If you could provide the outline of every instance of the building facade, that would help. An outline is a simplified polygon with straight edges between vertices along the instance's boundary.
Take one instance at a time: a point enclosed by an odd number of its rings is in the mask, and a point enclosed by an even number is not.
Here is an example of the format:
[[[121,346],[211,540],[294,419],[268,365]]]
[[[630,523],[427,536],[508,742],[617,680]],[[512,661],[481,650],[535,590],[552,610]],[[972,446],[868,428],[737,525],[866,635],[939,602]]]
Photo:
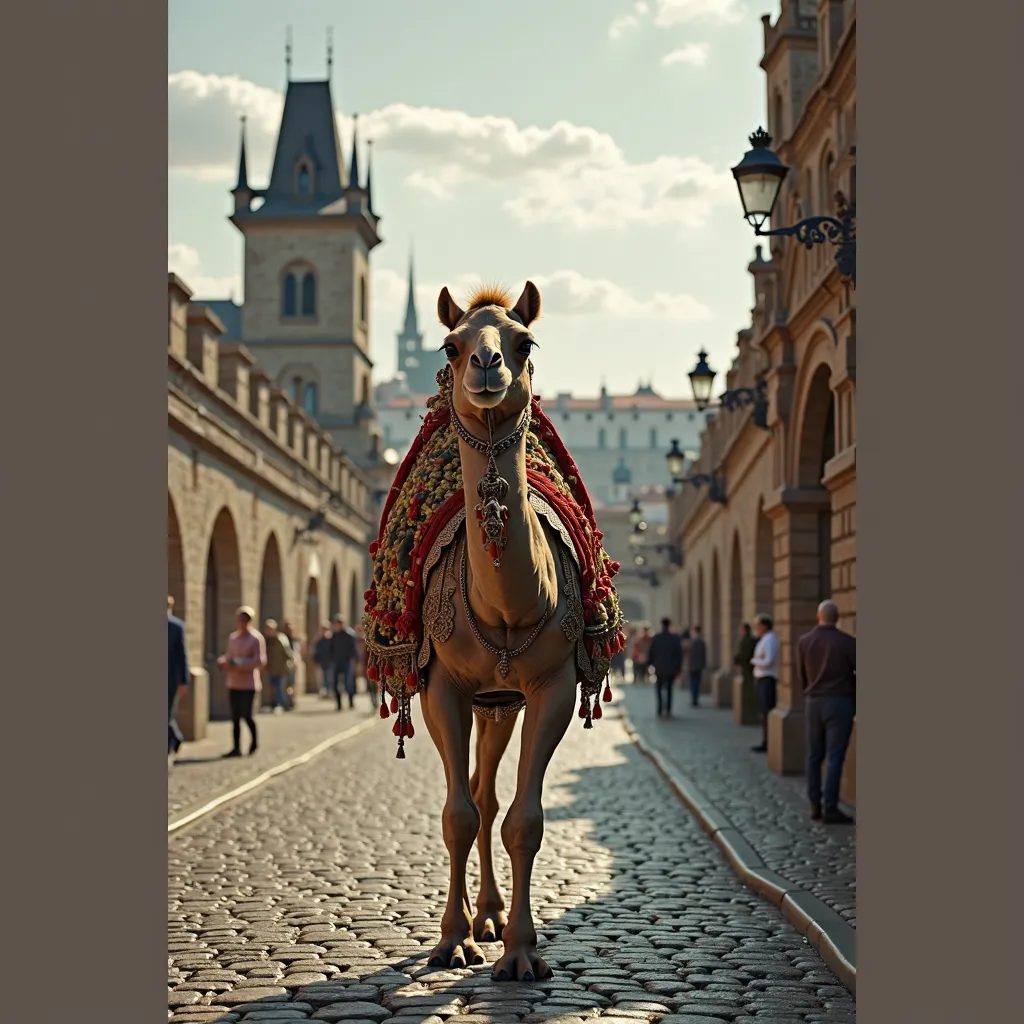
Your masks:
[[[186,626],[188,647],[194,678],[181,719],[191,739],[202,735],[207,717],[220,718],[228,714],[227,691],[214,660],[224,651],[238,605],[252,605],[261,624],[267,617],[292,624],[306,654],[298,670],[298,685],[316,690],[316,676],[308,656],[309,642],[321,620],[339,612],[351,622],[359,622],[369,570],[367,546],[375,530],[373,484],[368,474],[339,450],[331,434],[281,388],[242,343],[224,341],[225,326],[210,306],[192,301],[188,286],[171,273],[168,282],[168,592]]]
[[[768,764],[777,773],[803,772],[805,751],[802,692],[794,684],[793,660],[796,640],[814,625],[817,603],[829,597],[839,605],[842,628],[856,634],[856,304],[853,286],[839,276],[831,246],[802,247],[791,239],[773,239],[768,259],[759,246],[750,266],[755,296],[751,328],[740,333],[727,387],[750,387],[764,377],[769,393],[768,430],[756,427],[750,410],[717,410],[704,431],[694,472],[713,474],[725,481],[726,503],[711,503],[706,489],[687,488],[671,503],[671,532],[682,548],[683,565],[675,574],[676,601],[688,621],[703,624],[708,638],[715,696],[723,706],[732,698],[731,654],[739,624],[762,612],[772,615],[783,648],[777,707],[769,719]],[[850,0],[783,0],[777,21],[764,18],[764,54],[761,64],[766,73],[769,129],[780,158],[792,168],[775,207],[787,225],[807,216],[836,213],[838,205],[856,203],[856,4]],[[842,783],[844,799],[855,804],[856,732]]]

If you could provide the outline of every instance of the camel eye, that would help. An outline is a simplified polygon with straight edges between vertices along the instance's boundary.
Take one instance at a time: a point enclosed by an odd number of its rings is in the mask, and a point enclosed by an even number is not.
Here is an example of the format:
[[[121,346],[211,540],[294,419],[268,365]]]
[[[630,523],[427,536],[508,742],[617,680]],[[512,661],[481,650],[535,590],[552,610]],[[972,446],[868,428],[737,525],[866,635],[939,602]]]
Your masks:
[[[529,356],[534,348],[537,347],[537,343],[531,339],[526,339],[520,344],[519,349],[520,354],[524,356]]]
[[[443,347],[444,353],[449,360],[453,360],[456,359],[459,353],[458,348],[454,343],[446,343]]]

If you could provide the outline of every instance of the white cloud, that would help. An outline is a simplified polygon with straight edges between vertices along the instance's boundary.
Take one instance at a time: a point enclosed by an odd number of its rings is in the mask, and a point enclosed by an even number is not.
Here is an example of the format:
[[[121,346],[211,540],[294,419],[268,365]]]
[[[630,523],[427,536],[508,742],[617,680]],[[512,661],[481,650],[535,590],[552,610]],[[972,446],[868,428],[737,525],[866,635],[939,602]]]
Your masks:
[[[533,279],[542,293],[542,312],[550,316],[652,317],[686,321],[702,320],[711,316],[711,310],[692,295],[657,292],[645,299],[639,298],[623,287],[603,278],[588,278],[573,270],[559,270],[550,275],[540,275]]]
[[[656,6],[654,17],[654,24],[659,27],[671,27],[675,25],[698,21],[706,21],[721,24],[732,24],[740,21],[746,12],[739,0],[655,0]]]
[[[548,127],[520,126],[510,118],[493,115],[474,116],[462,111],[394,104],[360,118],[362,138],[373,138],[378,154],[414,158],[416,167],[405,177],[406,184],[436,199],[448,198],[456,186],[473,180],[501,184],[506,212],[523,224],[558,223],[580,230],[623,227],[633,223],[678,223],[691,226],[701,223],[732,186],[728,174],[695,157],[664,156],[645,163],[631,163],[611,136],[594,128],[560,121]],[[237,170],[238,114],[248,113],[247,131],[250,177],[258,183],[261,169],[269,168],[281,109],[280,95],[236,78],[187,72],[169,75],[169,161],[172,172],[231,182]]]
[[[696,67],[701,67],[706,64],[710,50],[710,44],[706,42],[690,43],[663,56],[660,62],[662,66],[669,66],[680,63],[686,64]]]
[[[615,40],[620,38],[628,31],[639,26],[639,20],[635,15],[627,14],[615,18],[610,25],[608,31],[608,35],[610,39]]]
[[[170,243],[168,247],[168,270],[174,273],[186,284],[196,297],[206,299],[224,299],[233,298],[239,302],[242,297],[242,283],[241,276],[237,274],[220,277],[209,276],[203,272],[201,257],[196,249],[184,243]]]

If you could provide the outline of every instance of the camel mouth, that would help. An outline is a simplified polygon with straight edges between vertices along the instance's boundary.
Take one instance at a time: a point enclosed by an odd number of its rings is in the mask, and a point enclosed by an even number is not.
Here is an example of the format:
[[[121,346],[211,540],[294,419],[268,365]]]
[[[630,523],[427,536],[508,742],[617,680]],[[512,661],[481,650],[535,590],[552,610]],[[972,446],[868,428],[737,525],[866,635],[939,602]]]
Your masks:
[[[485,371],[467,372],[463,381],[463,390],[474,405],[484,408],[493,408],[504,400],[512,383],[512,375],[507,367],[501,366]]]
[[[483,389],[475,391],[465,385],[464,390],[471,404],[478,408],[485,409],[492,409],[502,404],[508,393],[508,387],[504,387],[499,390]]]

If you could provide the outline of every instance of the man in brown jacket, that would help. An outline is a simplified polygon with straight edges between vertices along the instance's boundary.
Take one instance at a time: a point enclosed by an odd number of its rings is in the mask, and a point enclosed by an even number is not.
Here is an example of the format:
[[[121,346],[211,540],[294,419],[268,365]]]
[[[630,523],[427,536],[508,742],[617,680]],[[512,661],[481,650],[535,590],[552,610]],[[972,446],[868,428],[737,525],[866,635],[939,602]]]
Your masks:
[[[856,707],[856,639],[837,628],[839,614],[837,606],[829,599],[818,605],[817,626],[798,640],[796,651],[796,676],[804,694],[807,749],[807,782],[812,818],[830,824],[848,824],[854,820],[838,808],[840,784],[843,766],[852,730]],[[823,810],[822,766],[827,761]]]

